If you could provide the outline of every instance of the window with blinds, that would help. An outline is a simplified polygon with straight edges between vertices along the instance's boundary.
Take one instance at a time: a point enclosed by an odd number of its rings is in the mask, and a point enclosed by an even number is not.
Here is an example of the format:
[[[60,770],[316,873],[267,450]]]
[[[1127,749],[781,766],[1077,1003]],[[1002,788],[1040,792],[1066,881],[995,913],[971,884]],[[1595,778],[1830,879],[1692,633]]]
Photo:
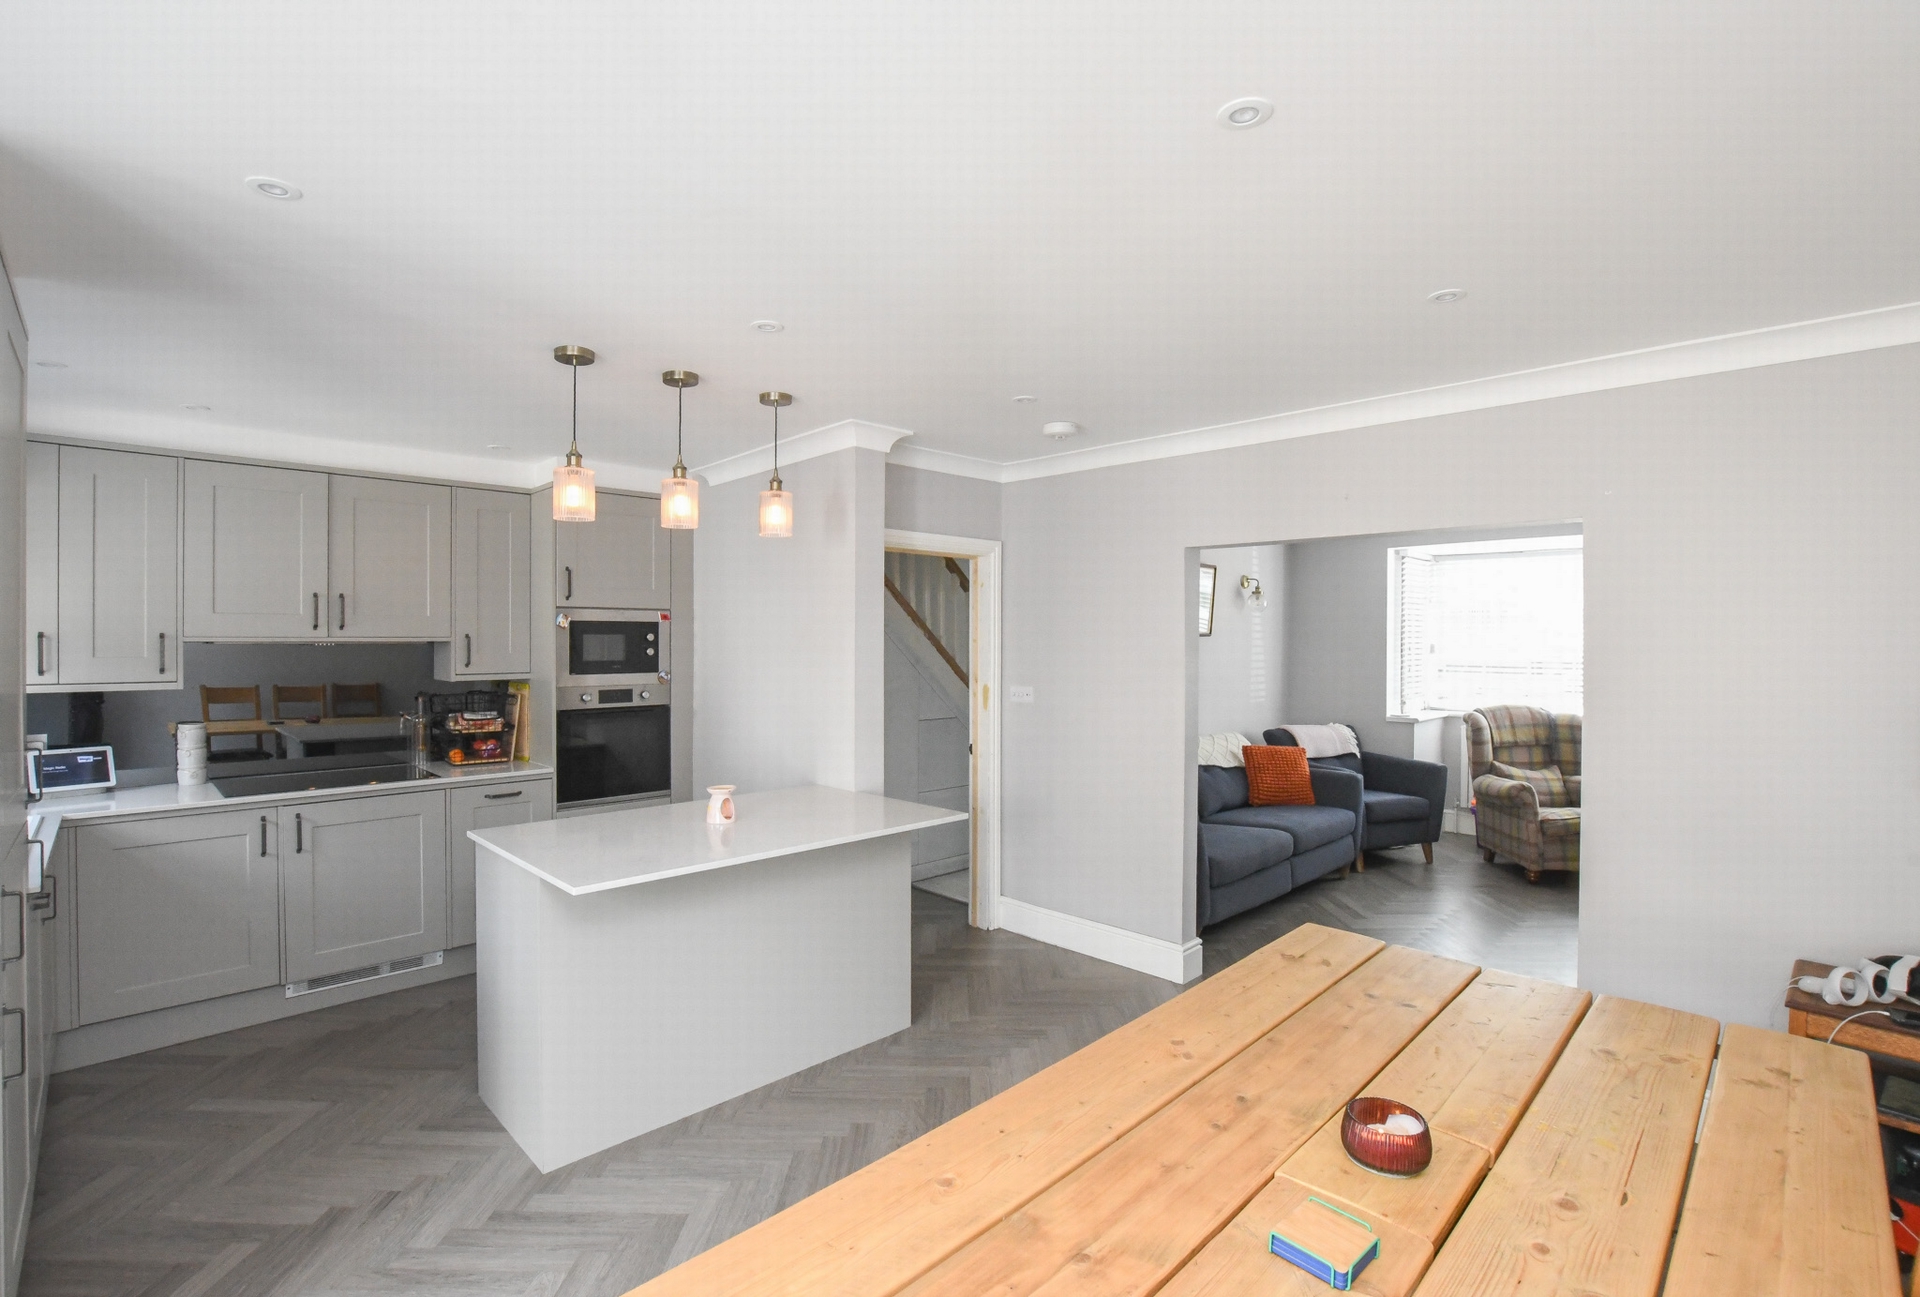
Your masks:
[[[1437,712],[1461,712],[1487,704],[1530,704],[1568,713],[1583,709],[1583,539],[1578,535],[1390,549],[1389,600],[1388,706],[1390,714],[1408,716]]]

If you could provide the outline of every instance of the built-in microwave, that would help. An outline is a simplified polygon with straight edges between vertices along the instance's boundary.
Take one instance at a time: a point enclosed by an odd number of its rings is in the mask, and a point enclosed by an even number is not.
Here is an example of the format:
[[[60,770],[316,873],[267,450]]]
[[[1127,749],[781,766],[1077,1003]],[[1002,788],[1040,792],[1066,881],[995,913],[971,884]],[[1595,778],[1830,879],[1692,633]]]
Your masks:
[[[564,701],[567,694],[608,688],[649,688],[650,702],[665,702],[665,690],[656,688],[666,684],[671,674],[667,640],[671,616],[665,611],[570,609],[556,616],[556,683]]]

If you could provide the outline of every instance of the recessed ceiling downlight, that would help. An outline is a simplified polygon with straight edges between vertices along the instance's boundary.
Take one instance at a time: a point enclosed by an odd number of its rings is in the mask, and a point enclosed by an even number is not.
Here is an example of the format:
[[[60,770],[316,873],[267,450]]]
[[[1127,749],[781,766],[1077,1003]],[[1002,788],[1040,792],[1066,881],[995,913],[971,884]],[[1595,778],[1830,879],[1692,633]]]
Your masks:
[[[755,330],[765,333],[776,333],[784,330],[784,325],[778,321],[767,319],[753,321],[752,326]]]
[[[1466,290],[1457,288],[1447,288],[1429,294],[1429,301],[1439,304],[1445,304],[1459,301],[1466,296]]]
[[[37,367],[53,369],[63,369],[69,367],[65,362],[61,362],[49,360],[40,360],[34,362]]]
[[[1082,430],[1080,425],[1071,421],[1054,421],[1043,424],[1041,432],[1049,438],[1058,439],[1065,439],[1079,434]]]
[[[1220,125],[1228,129],[1250,129],[1266,122],[1275,113],[1274,105],[1266,99],[1255,97],[1244,97],[1229,102],[1218,110],[1217,119]]]
[[[1014,396],[1012,399],[1014,403],[1029,404],[1037,401],[1037,397],[1032,395],[1023,394]]]
[[[186,404],[181,407],[184,411],[195,412],[206,412],[211,411],[212,407],[210,405],[198,404]]]
[[[253,176],[246,179],[245,184],[251,189],[267,197],[284,201],[295,201],[301,199],[303,195],[301,190],[285,181],[270,177],[260,176]]]

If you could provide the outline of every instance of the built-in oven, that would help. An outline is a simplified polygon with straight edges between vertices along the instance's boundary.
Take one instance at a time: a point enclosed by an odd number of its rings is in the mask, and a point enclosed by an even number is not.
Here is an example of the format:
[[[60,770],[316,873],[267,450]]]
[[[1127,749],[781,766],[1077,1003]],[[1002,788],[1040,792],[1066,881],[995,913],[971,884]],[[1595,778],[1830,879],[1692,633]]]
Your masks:
[[[580,704],[577,690],[571,699],[564,693],[556,717],[556,804],[565,807],[618,802],[671,792],[670,709],[664,705]],[[629,686],[588,691],[598,696],[635,693]]]
[[[569,609],[556,616],[556,682],[563,696],[569,691],[606,686],[664,687],[670,670],[667,639],[671,615],[663,611]]]

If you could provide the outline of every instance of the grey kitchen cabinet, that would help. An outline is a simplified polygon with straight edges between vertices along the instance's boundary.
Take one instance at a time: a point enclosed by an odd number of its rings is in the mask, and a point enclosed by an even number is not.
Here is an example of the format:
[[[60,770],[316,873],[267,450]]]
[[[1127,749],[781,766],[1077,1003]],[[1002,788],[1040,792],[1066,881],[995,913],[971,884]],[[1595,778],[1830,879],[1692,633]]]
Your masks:
[[[554,785],[550,777],[507,783],[449,788],[449,828],[447,838],[448,893],[449,897],[447,948],[473,944],[476,939],[476,845],[465,835],[470,831],[552,819]]]
[[[179,532],[180,460],[173,457],[65,446],[59,448],[57,551],[58,633],[52,651],[59,685],[158,685],[178,683],[180,676]]]
[[[328,474],[195,460],[185,464],[184,634],[195,640],[312,640],[331,637],[321,606],[328,592]]]
[[[450,636],[451,488],[420,483],[336,475],[329,482],[328,569],[332,585],[323,618],[330,639],[445,640]]]
[[[4,1242],[7,1292],[15,1291],[30,1213],[50,1057],[50,1038],[43,1006],[46,996],[46,941],[36,908],[39,899],[26,893],[29,853],[38,851],[21,831],[0,861],[0,1019],[0,1155],[0,1241]]]
[[[446,842],[447,795],[437,787],[429,791],[309,802],[278,807],[284,897],[286,978],[291,982],[305,981],[446,948],[447,927]]]
[[[435,647],[435,676],[442,679],[478,678],[487,679],[528,675],[532,670],[531,625],[531,497],[521,493],[460,488],[453,491],[452,634],[448,642]]]
[[[658,497],[626,495],[600,491],[596,493],[596,517],[593,523],[555,522],[555,601],[562,607],[625,609],[670,608],[671,582],[671,533],[660,526]]]
[[[71,898],[55,895],[56,905],[73,904],[80,1025],[274,985],[281,979],[278,857],[272,813],[238,810],[143,819],[62,829],[74,834]]]
[[[24,663],[27,686],[58,684],[58,590],[59,446],[31,441],[25,447],[25,648]]]

